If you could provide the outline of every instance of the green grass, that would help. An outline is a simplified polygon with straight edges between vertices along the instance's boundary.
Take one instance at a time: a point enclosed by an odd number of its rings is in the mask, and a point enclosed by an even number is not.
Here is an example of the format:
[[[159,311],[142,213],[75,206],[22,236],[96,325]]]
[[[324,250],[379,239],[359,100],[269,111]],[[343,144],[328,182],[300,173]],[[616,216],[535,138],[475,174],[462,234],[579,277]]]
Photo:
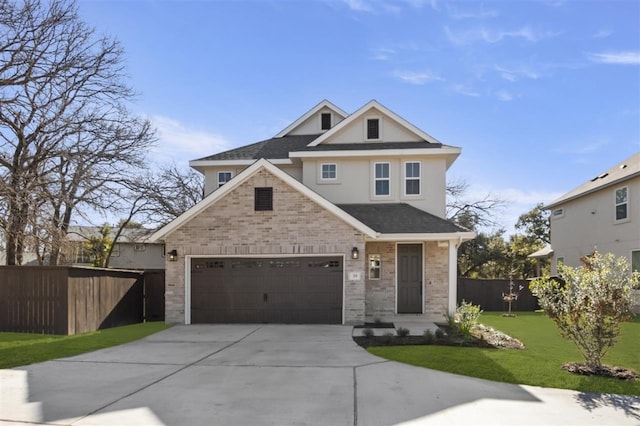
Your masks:
[[[369,347],[369,352],[380,357],[419,366],[469,376],[497,381],[546,387],[570,389],[586,392],[610,393],[640,395],[640,380],[626,381],[601,377],[583,376],[567,372],[561,369],[562,364],[568,362],[583,362],[583,358],[575,345],[570,341],[562,338],[554,323],[544,313],[518,313],[516,318],[507,318],[498,313],[482,313],[480,323],[493,327],[521,340],[527,347],[523,350],[505,350],[439,346],[401,346]],[[604,364],[628,368],[640,372],[640,316],[636,316],[635,320],[622,324],[621,334],[616,345],[610,349],[604,360]]]
[[[19,333],[0,332],[0,368],[10,368],[58,358],[67,357],[134,341],[163,330],[171,326],[161,322],[147,322],[69,336]]]

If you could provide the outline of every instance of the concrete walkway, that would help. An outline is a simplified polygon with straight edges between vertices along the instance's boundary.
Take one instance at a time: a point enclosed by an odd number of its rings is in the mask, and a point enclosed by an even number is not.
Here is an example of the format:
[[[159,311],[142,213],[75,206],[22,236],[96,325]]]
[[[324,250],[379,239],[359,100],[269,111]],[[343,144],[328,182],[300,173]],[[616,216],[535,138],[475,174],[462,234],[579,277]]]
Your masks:
[[[78,356],[7,370],[0,370],[0,424],[35,423],[89,425],[395,425],[636,425],[640,423],[640,398],[616,395],[597,395],[492,382],[434,371],[387,361],[371,355],[352,342],[352,327],[340,326],[264,325],[194,325],[177,326],[139,341]]]

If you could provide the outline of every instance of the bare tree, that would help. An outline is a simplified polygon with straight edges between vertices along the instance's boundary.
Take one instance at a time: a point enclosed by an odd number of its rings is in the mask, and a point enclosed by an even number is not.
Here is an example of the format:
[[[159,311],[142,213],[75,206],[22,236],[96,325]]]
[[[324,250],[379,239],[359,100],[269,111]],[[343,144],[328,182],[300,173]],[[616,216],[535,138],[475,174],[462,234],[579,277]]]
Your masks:
[[[482,198],[477,200],[472,200],[468,198],[467,194],[469,187],[468,183],[464,181],[455,181],[447,184],[446,189],[447,198],[446,213],[446,217],[459,225],[472,230],[476,230],[480,227],[499,227],[500,224],[494,219],[494,214],[505,206],[505,201],[488,194]]]
[[[20,264],[29,235],[48,235],[50,262],[56,264],[61,240],[65,236],[73,214],[83,207],[96,209],[109,207],[115,186],[143,164],[144,154],[155,138],[149,122],[132,116],[125,105],[134,98],[134,92],[125,83],[122,63],[123,51],[118,42],[108,37],[95,37],[94,31],[79,19],[75,3],[62,0],[51,1],[27,0],[18,4],[0,0],[0,178],[0,210],[3,214],[0,223],[6,239],[7,264]]]

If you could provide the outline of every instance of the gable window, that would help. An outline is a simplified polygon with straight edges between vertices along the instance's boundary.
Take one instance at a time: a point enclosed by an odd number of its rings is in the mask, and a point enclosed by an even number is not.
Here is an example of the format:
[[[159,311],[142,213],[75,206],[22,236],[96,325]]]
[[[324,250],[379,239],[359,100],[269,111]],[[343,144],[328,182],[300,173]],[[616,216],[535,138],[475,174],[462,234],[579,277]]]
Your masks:
[[[218,179],[218,187],[222,186],[226,183],[231,180],[232,176],[232,172],[226,171],[222,171],[217,173]]]
[[[331,113],[322,113],[321,116],[321,130],[327,130],[331,129]]]
[[[273,211],[273,187],[256,187],[254,195],[254,207],[255,211]]]
[[[379,139],[379,119],[375,118],[376,119],[367,119],[367,124],[366,128],[367,134],[367,139]]]
[[[405,195],[420,195],[420,173],[421,175],[420,166],[420,162],[405,162]]]
[[[375,175],[374,180],[375,184],[374,193],[377,196],[386,196],[390,195],[390,163],[374,163],[374,171]]]
[[[616,189],[615,194],[615,220],[618,221],[624,220],[628,218],[628,187],[623,187]]]
[[[333,163],[327,163],[321,165],[321,179],[324,180],[336,180],[337,178],[337,164]]]

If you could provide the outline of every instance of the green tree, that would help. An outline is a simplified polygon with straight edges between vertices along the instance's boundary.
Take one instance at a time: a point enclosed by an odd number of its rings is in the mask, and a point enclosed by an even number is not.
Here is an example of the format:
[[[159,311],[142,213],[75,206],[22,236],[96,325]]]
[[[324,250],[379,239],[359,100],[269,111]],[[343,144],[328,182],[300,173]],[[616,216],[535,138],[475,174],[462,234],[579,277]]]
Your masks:
[[[92,265],[96,267],[107,267],[109,256],[112,250],[113,242],[110,236],[111,232],[111,228],[109,224],[105,224],[100,228],[98,236],[91,236],[85,244],[85,248],[90,254],[93,260]]]
[[[516,229],[525,231],[525,235],[532,237],[546,244],[550,244],[550,227],[549,212],[544,210],[542,203],[538,203],[532,210],[524,214],[520,215],[515,227]]]
[[[563,336],[574,342],[581,352],[588,368],[597,373],[601,371],[602,360],[608,349],[614,345],[620,332],[620,323],[632,317],[633,291],[640,286],[640,274],[632,271],[625,257],[616,258],[612,253],[601,254],[595,251],[594,254],[584,259],[584,265],[576,268],[561,264],[558,265],[558,274],[562,282],[546,276],[531,282],[530,288],[549,317],[555,322]]]

